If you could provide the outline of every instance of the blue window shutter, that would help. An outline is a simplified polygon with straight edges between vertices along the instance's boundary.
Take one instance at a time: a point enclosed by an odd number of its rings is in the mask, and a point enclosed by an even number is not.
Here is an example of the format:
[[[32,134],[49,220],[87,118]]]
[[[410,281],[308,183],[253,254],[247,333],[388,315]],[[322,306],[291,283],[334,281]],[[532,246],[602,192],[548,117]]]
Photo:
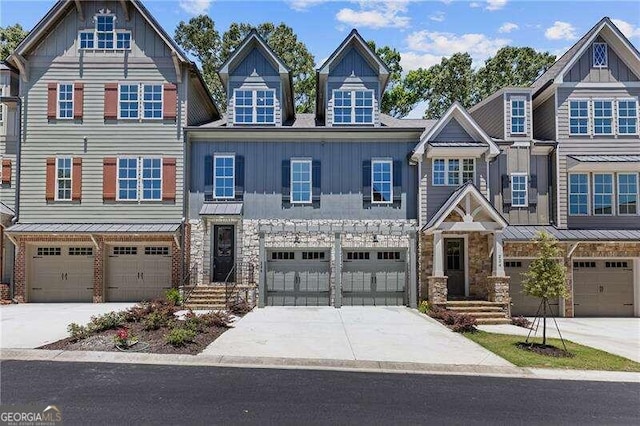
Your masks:
[[[235,158],[235,198],[239,200],[243,198],[244,189],[245,183],[245,161],[244,156],[237,155]]]
[[[532,174],[529,178],[528,199],[528,204],[531,205],[537,205],[538,191],[537,175]]]
[[[371,160],[364,160],[362,163],[362,186],[363,198],[365,202],[371,202],[371,179],[372,167]]]
[[[204,158],[204,190],[205,200],[212,200],[213,198],[213,155],[206,155]]]
[[[393,162],[393,203],[400,202],[402,197],[402,184],[403,162],[401,161],[397,160]]]
[[[312,202],[316,203],[320,201],[321,195],[321,162],[318,160],[313,160],[312,163]]]
[[[283,203],[290,203],[290,160],[282,160],[282,197]]]

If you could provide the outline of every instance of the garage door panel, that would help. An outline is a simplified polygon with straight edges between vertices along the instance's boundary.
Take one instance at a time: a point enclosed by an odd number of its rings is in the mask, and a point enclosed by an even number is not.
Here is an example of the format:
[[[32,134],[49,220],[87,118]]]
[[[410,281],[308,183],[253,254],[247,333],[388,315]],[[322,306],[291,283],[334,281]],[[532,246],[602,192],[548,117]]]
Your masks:
[[[574,295],[574,315],[579,316],[629,317],[634,315],[633,272],[633,261],[624,259],[607,259],[605,260],[576,260],[573,265]]]
[[[93,275],[94,268],[93,247],[73,246],[59,246],[35,246],[30,248],[31,255],[28,259],[27,269],[28,273],[28,301],[33,302],[93,302]]]
[[[404,305],[406,297],[406,263],[404,259],[404,252],[400,250],[370,251],[346,251],[343,255],[342,292],[343,305],[360,305],[393,306]]]
[[[281,250],[273,250],[268,253],[266,280],[266,304],[270,306],[328,306],[330,302],[330,267],[329,262],[330,254],[326,251],[309,249],[304,251],[285,249]]]
[[[522,259],[524,260],[508,260],[504,262],[506,275],[510,277],[511,314],[514,316],[535,316],[538,312],[541,303],[541,299],[524,294],[522,284],[524,277],[524,273],[527,271],[531,261]],[[553,300],[549,300],[549,304],[551,308],[551,313],[547,313],[548,315],[559,316],[559,302],[557,298]]]
[[[117,246],[109,246],[109,252],[107,268],[107,300],[115,302],[131,302],[146,301],[163,297],[167,290],[171,288],[172,273],[171,248],[167,245],[121,245]]]

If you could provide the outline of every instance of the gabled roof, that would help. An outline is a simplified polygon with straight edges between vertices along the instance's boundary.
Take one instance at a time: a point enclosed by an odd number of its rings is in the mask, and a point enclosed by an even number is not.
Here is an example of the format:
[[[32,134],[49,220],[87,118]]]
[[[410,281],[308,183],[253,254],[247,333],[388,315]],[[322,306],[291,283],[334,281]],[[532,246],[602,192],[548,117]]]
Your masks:
[[[478,139],[478,141],[486,144],[490,158],[500,154],[500,149],[486,133],[475,121],[467,111],[460,103],[456,101],[451,106],[437,123],[432,127],[424,132],[420,139],[419,143],[412,152],[411,157],[414,161],[418,161],[420,157],[425,153],[427,146],[444,128],[454,117],[462,127],[471,135]]]
[[[635,61],[636,65],[630,67],[637,69],[640,67],[640,53],[636,48],[613,23],[609,17],[604,17],[581,38],[568,50],[544,73],[539,78],[533,82],[531,86],[536,94],[551,84],[560,83],[564,75],[575,63],[589,47],[598,35],[604,34],[608,42],[613,42],[626,49],[629,54],[629,58]]]

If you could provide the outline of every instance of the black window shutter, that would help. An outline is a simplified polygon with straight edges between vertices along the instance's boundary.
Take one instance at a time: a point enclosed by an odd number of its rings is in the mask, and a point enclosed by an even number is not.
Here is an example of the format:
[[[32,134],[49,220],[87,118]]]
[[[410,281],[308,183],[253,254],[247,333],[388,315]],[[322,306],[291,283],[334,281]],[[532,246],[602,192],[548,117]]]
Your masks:
[[[204,158],[204,190],[205,200],[213,200],[213,176],[214,172],[213,167],[213,155],[206,155]]]
[[[506,174],[502,175],[502,187],[503,205],[506,209],[510,207],[512,202],[511,195],[510,180],[510,176]]]
[[[283,203],[290,203],[290,160],[282,160],[282,197]]]
[[[362,163],[362,186],[363,198],[365,202],[371,202],[371,173],[372,173],[371,169],[372,165],[370,160],[364,160]]]
[[[537,176],[535,175],[531,175],[529,179],[528,200],[529,205],[533,205],[537,204],[538,188],[537,180]]]
[[[320,202],[321,194],[321,162],[318,160],[313,160],[312,163],[312,202],[316,203]]]
[[[239,200],[243,198],[245,182],[245,161],[244,156],[237,155],[235,158],[235,198]]]
[[[402,186],[403,162],[398,160],[393,161],[393,202],[397,203],[401,202],[402,194]]]

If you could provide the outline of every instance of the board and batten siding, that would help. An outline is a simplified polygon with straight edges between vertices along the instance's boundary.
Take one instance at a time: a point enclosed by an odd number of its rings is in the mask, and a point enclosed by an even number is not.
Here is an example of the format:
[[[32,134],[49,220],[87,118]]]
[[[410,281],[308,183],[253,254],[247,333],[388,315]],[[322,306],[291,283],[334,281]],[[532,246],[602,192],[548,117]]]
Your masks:
[[[406,157],[416,144],[417,140],[364,139],[355,142],[344,139],[324,139],[310,138],[301,130],[300,142],[284,142],[273,140],[208,141],[204,140],[191,141],[190,148],[189,216],[196,219],[204,201],[205,183],[205,158],[216,153],[233,153],[244,158],[244,168],[243,219],[277,218],[282,219],[416,219],[417,167],[409,165]],[[365,208],[362,191],[362,163],[373,158],[387,158],[402,162],[402,197],[400,205],[373,205]],[[295,206],[282,205],[282,161],[296,157],[313,159],[320,162],[321,171],[320,206],[299,205]]]
[[[348,77],[352,75],[360,77],[378,77],[378,74],[364,58],[356,48],[352,47],[344,51],[342,58],[330,68],[329,72],[331,76]]]
[[[556,137],[556,125],[555,102],[555,96],[551,96],[539,105],[533,112],[533,138],[540,140],[545,140],[554,141]]]
[[[13,209],[15,201],[16,169],[17,165],[16,160],[18,138],[17,133],[16,118],[17,110],[14,104],[0,104],[0,108],[2,108],[2,122],[0,125],[0,159],[5,162],[10,162],[10,183],[0,183],[0,202]],[[17,93],[15,85],[16,80],[9,71],[3,71],[0,75],[0,95],[5,96],[10,96]]]
[[[504,100],[504,96],[497,96],[496,98],[470,113],[472,117],[482,128],[489,136],[499,139],[503,139],[505,135],[504,110],[505,101]]]
[[[523,140],[527,141],[531,139],[532,135],[531,99],[530,93],[519,93],[505,93],[504,100],[505,98],[505,139],[512,141]],[[511,134],[511,100],[525,100],[525,134]]]
[[[582,82],[599,83],[640,81],[637,69],[635,73],[629,68],[613,49],[611,45],[607,46],[608,56],[608,67],[593,67],[593,45],[590,45],[579,59],[565,75],[563,80],[566,82]],[[600,35],[594,42],[605,42]]]
[[[457,120],[451,119],[433,139],[433,141],[438,142],[473,142],[476,140],[468,134],[466,130],[461,126]]]
[[[347,78],[337,77],[330,77],[326,89],[327,90],[326,97],[327,101],[326,122],[326,126],[333,126],[333,109],[334,105],[333,92],[335,90],[373,90],[373,110],[374,114],[373,121],[373,126],[376,127],[380,126],[379,97],[379,83],[377,78],[370,78],[362,79],[358,77],[351,77]],[[350,127],[349,123],[345,125],[337,124],[334,126]]]

